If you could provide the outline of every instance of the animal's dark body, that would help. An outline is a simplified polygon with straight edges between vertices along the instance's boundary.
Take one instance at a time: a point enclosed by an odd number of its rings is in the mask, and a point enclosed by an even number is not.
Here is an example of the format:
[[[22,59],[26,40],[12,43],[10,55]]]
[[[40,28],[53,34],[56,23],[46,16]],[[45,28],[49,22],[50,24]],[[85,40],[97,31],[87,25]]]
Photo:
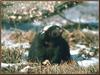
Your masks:
[[[41,61],[41,62],[47,59],[52,63],[60,63],[62,61],[67,61],[71,59],[70,55],[70,51],[69,46],[65,39],[63,39],[61,35],[62,35],[63,29],[58,26],[52,26],[49,28],[42,34],[41,33],[37,34],[35,41],[33,41],[29,52],[29,60],[32,61]]]

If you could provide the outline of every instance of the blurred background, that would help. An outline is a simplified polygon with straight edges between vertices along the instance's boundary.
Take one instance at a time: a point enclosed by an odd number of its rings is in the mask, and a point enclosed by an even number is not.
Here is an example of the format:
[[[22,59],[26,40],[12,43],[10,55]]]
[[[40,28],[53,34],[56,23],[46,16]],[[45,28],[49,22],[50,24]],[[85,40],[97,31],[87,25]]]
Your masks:
[[[97,0],[95,1],[3,1],[0,3],[1,11],[1,46],[2,52],[1,67],[1,71],[0,73],[35,73],[35,74],[39,73],[46,74],[67,74],[65,73],[73,74],[77,73],[81,74],[94,73],[98,73],[99,71],[99,25],[99,1]],[[67,40],[70,46],[70,52],[73,59],[77,62],[79,66],[76,66],[72,67],[65,64],[59,66],[55,64],[56,65],[52,65],[44,67],[41,68],[41,64],[39,63],[31,63],[31,67],[30,68],[30,63],[28,62],[27,61],[28,52],[31,45],[30,43],[34,40],[35,35],[39,32],[46,26],[48,26],[49,25],[57,25],[63,27],[65,30],[62,36]]]

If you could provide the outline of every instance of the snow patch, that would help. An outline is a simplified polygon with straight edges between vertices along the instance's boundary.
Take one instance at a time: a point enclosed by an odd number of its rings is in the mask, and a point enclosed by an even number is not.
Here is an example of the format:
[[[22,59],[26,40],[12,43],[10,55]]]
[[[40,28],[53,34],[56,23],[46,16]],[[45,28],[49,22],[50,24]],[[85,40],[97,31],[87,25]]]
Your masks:
[[[27,72],[29,68],[32,68],[29,66],[28,66],[24,67],[24,68],[19,71],[21,72]]]
[[[9,66],[14,66],[16,64],[13,64],[1,63],[1,68],[5,68]]]
[[[29,64],[27,62],[17,63],[13,64],[15,63],[2,63],[1,61],[1,68],[5,68],[9,66],[11,67],[14,66],[25,65]]]
[[[78,56],[80,49],[81,48],[86,48],[84,45],[76,45],[80,48],[74,50],[70,50],[70,53],[73,59],[77,62],[79,66],[83,67],[87,67],[92,66],[99,63],[99,59],[95,57],[91,57],[87,59],[85,58],[88,58],[83,55],[82,56]],[[87,48],[87,49],[88,49],[89,48]]]
[[[13,42],[9,40],[8,42],[8,40],[4,42],[3,43],[5,47],[10,49],[15,48],[22,48],[27,49],[25,48],[30,48],[30,44],[26,42],[27,43],[13,43]]]
[[[22,62],[27,62],[28,56],[29,51],[25,51],[22,56]]]
[[[33,20],[35,21],[32,23],[34,26],[38,26],[42,25],[42,22],[37,20]]]
[[[84,45],[76,44],[77,49],[78,48],[82,48],[80,49],[88,48]]]
[[[78,61],[77,63],[82,67],[87,67],[92,66],[100,62],[99,61],[97,58],[92,58],[88,60],[86,60]]]
[[[70,50],[70,54],[73,55],[74,55],[78,54],[80,50],[78,49],[76,50]]]
[[[86,29],[81,30],[84,32],[88,32],[89,34],[89,32],[95,34],[99,34],[99,31],[97,31]]]

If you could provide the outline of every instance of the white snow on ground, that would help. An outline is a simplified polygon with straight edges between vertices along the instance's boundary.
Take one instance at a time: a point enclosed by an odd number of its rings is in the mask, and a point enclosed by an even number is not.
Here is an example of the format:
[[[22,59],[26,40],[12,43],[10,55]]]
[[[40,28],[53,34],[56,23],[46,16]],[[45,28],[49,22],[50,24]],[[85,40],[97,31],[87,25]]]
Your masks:
[[[5,68],[9,66],[11,67],[14,66],[18,66],[24,64],[22,65],[27,65],[28,63],[27,62],[17,63],[5,63],[1,62],[1,68]]]
[[[39,26],[43,23],[41,21],[33,20],[35,21],[31,24],[38,26]]]
[[[87,67],[92,66],[99,63],[99,59],[94,57],[89,58],[91,59],[84,60],[76,60],[79,66],[83,67]],[[74,59],[76,59],[74,58],[76,57],[72,56]],[[82,58],[83,57],[79,58],[82,59]],[[77,56],[76,58],[77,59]]]
[[[84,45],[76,44],[76,47],[81,49],[86,48],[88,48]]]
[[[6,47],[7,48],[11,48],[9,49],[16,48],[30,48],[30,44],[28,42],[20,43],[22,42],[18,43],[14,43],[14,41],[12,39],[11,41],[9,37],[10,35],[11,34],[15,32],[13,31],[9,31],[3,30],[1,36],[1,44],[4,44],[2,45]]]
[[[30,44],[26,42],[24,43],[15,43],[11,40],[6,40],[4,41],[3,42],[3,43],[5,47],[10,49],[15,48],[24,48],[27,49],[25,48],[30,48]],[[2,41],[1,42],[2,44]]]
[[[84,60],[76,62],[81,66],[84,67],[86,67],[92,66],[98,63],[99,65],[99,59],[93,57],[88,60]]]
[[[73,59],[77,61],[77,62],[79,65],[79,66],[83,67],[87,67],[92,66],[99,63],[99,59],[94,57],[89,58],[91,59],[83,60],[82,57],[78,58],[77,56],[80,50],[78,49],[76,50],[71,50],[70,52],[72,56]],[[78,60],[76,60],[76,59],[77,59]]]
[[[9,66],[14,66],[16,64],[11,64],[5,63],[1,63],[1,68],[5,68]]]
[[[80,49],[76,49],[78,50],[70,50],[70,54],[73,55],[74,55],[78,54]]]
[[[86,32],[94,34],[97,34],[98,36],[99,32],[100,31],[97,31],[86,29],[85,28],[81,31]]]
[[[29,51],[25,51],[22,56],[22,62],[27,62],[28,56]]]
[[[24,68],[19,71],[21,72],[27,72],[29,68],[32,68],[29,66],[28,66],[24,67]]]

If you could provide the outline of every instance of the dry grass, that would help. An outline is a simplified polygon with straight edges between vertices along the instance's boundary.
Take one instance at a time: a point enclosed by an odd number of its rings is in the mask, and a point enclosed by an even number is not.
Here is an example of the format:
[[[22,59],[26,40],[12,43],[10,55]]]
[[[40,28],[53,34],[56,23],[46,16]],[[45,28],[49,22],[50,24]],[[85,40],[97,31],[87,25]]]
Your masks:
[[[98,65],[91,66],[87,68],[81,67],[79,67],[79,66],[75,64],[71,64],[69,65],[66,63],[58,65],[56,64],[45,66],[44,66],[40,64],[40,67],[39,64],[37,68],[34,68],[36,67],[30,68],[32,69],[27,72],[29,73],[42,74],[86,74],[95,73],[99,72],[99,68]]]
[[[98,42],[99,38],[99,33],[98,35],[96,34],[88,33],[84,33],[86,37],[86,39],[85,40],[88,45],[95,46],[99,47],[99,40]]]
[[[23,58],[21,58],[24,51],[25,50],[21,51],[19,50],[21,49],[2,49],[2,60],[1,61],[5,63],[17,63],[21,62],[21,59]]]
[[[30,30],[26,32],[18,30],[14,30],[16,31],[10,35],[9,39],[14,40],[17,44],[17,42],[21,43],[19,42],[31,42],[34,37],[35,39],[36,32],[34,32],[30,31]]]
[[[96,65],[88,67],[89,68],[80,67],[77,65],[69,65],[66,63],[58,65],[56,64],[46,66],[42,65],[40,64],[42,63],[31,63],[30,68],[27,68],[29,69],[22,73],[35,74],[90,74],[95,73],[93,74],[99,73],[99,65]],[[3,74],[8,73],[21,73],[19,71],[25,67],[25,65],[21,65],[17,67],[19,68],[17,70],[14,66],[10,67],[4,68],[1,69],[1,73],[5,73]]]
[[[69,45],[74,46],[76,43],[81,42],[89,47],[93,46],[97,46],[98,48],[99,43],[98,39],[99,41],[99,35],[88,32],[83,32],[77,29],[78,30],[75,30],[72,32],[67,31],[67,30],[63,33],[63,37],[69,42]]]
[[[12,73],[20,73],[20,70],[27,66],[28,65],[32,68],[28,68],[27,72],[26,70],[25,73],[34,74],[85,74],[98,73],[99,71],[99,65],[96,65],[88,67],[89,68],[80,67],[76,64],[73,64],[69,65],[65,62],[66,63],[58,65],[56,64],[49,65],[45,66],[47,65],[42,65],[41,63],[37,63],[33,62],[34,63],[30,63],[26,65],[18,65],[18,66],[17,70],[15,66],[9,66],[5,68],[1,68],[1,73],[5,73],[3,74],[7,73],[5,74]],[[22,55],[24,51],[21,53],[20,52],[17,48],[16,50],[3,50],[2,53],[3,51],[2,56],[2,62],[9,63],[21,63],[21,55]]]

